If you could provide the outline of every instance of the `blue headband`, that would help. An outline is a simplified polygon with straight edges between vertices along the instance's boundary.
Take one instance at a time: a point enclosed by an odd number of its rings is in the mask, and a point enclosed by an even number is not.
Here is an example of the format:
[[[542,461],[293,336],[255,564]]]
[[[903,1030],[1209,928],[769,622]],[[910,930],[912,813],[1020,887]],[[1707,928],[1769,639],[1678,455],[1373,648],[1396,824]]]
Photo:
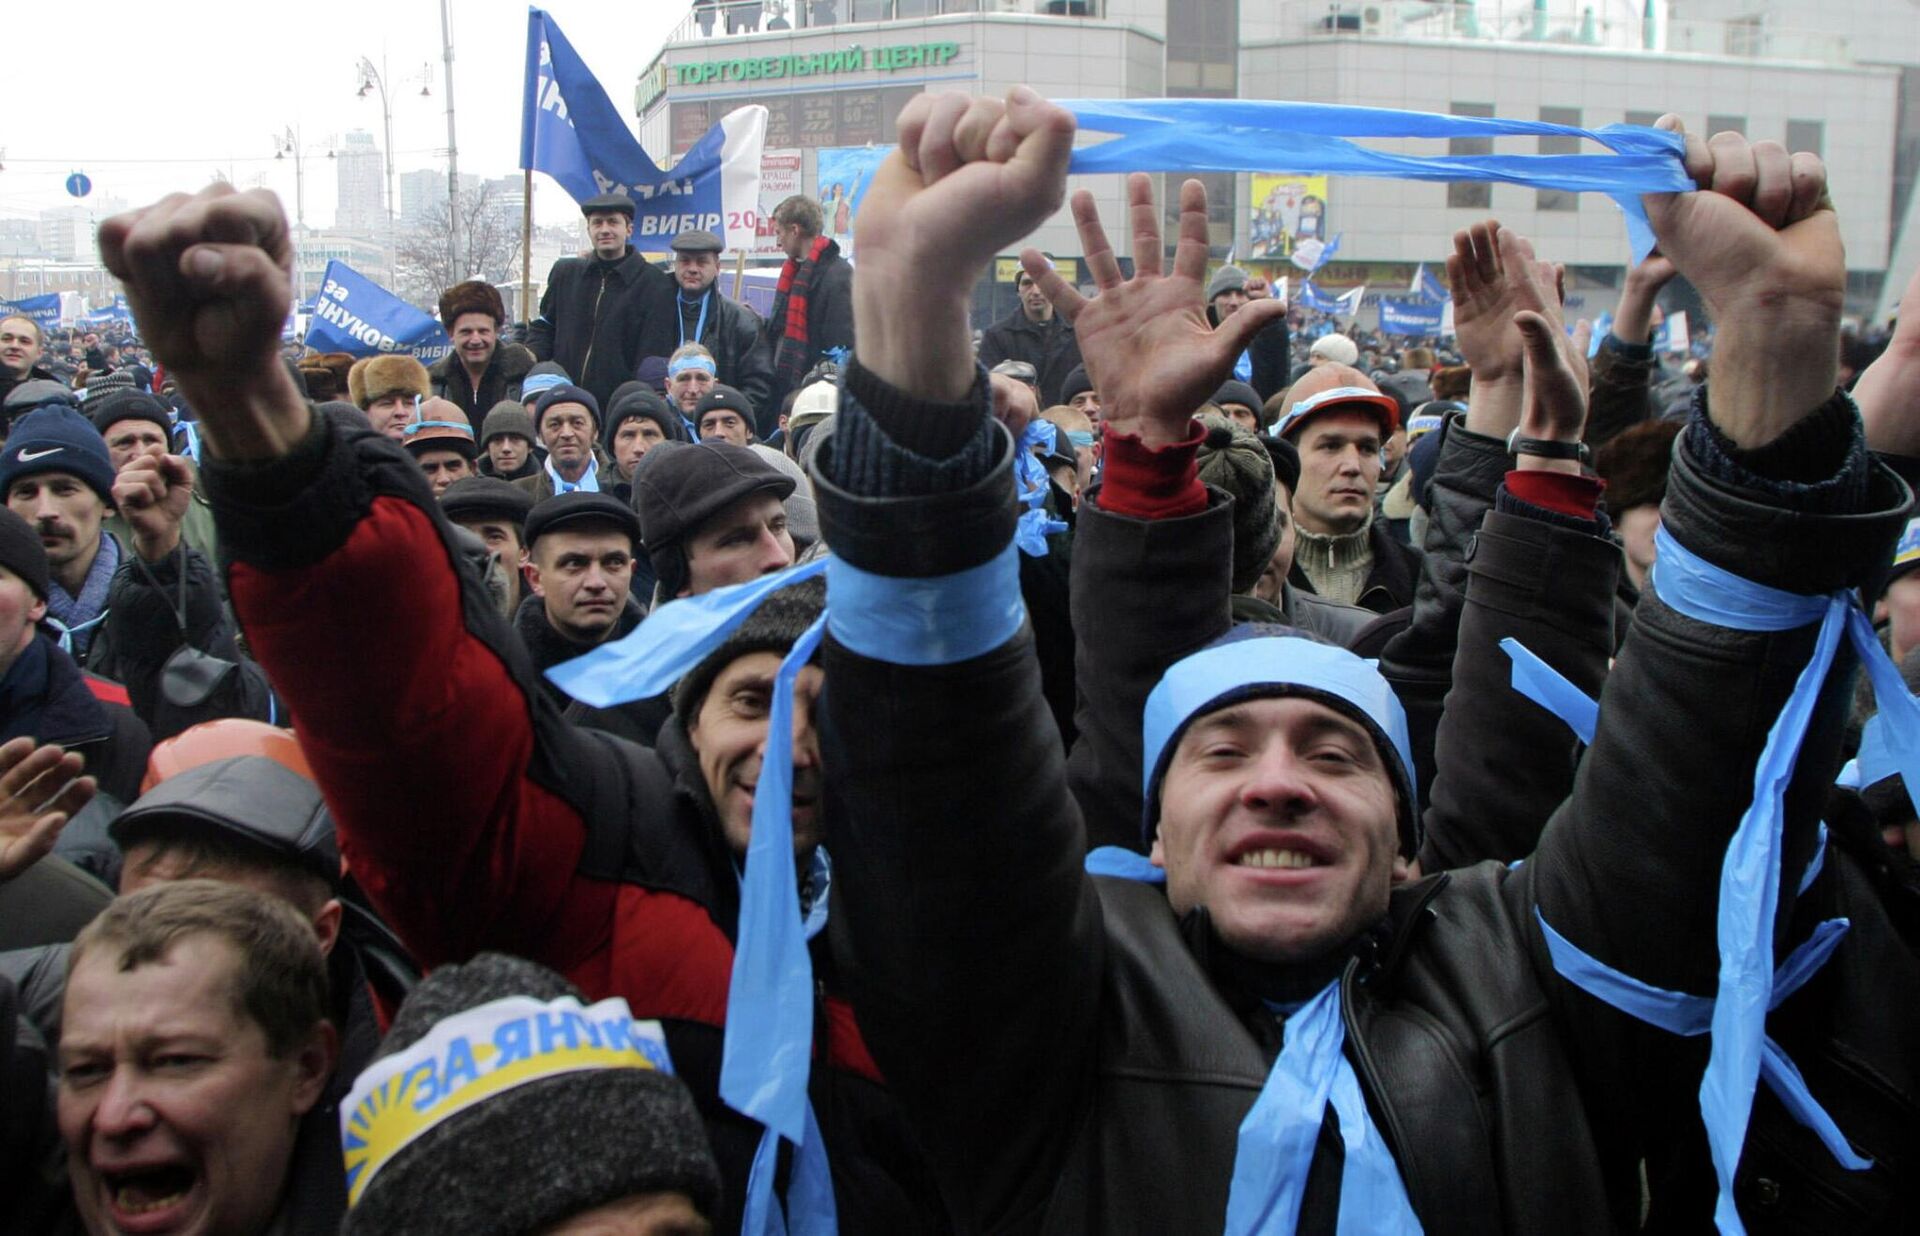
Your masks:
[[[1376,665],[1342,648],[1294,636],[1268,636],[1220,642],[1181,660],[1168,669],[1148,697],[1143,714],[1143,793],[1146,801],[1143,828],[1149,839],[1158,817],[1157,790],[1178,737],[1194,719],[1242,698],[1293,693],[1319,698],[1363,719],[1391,756],[1386,762],[1408,825],[1401,830],[1403,847],[1409,855],[1418,849],[1420,830],[1410,742],[1404,709]]]
[[[697,370],[716,376],[717,371],[714,359],[705,356],[691,355],[669,362],[667,375],[671,378],[689,370]]]

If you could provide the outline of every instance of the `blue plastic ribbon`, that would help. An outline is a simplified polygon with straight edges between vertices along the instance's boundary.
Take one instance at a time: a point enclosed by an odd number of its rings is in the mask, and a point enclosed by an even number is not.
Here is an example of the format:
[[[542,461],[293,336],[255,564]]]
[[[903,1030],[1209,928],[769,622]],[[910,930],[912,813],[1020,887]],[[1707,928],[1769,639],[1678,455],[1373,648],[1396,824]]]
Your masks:
[[[795,642],[782,661],[773,689],[768,734],[755,793],[725,1031],[719,1094],[729,1106],[766,1126],[750,1176],[743,1231],[772,1234],[837,1231],[825,1151],[808,1099],[814,1012],[813,974],[798,894],[792,826],[794,684],[799,672],[817,649],[828,622],[823,613]],[[778,1137],[795,1146],[794,1178],[784,1222],[773,1199]],[[801,1180],[827,1180],[823,1199],[797,1192]]]
[[[1225,1228],[1229,1236],[1295,1232],[1325,1110],[1331,1103],[1339,1123],[1344,1149],[1338,1224],[1339,1231],[1378,1234],[1422,1232],[1391,1151],[1367,1110],[1358,1079],[1344,1052],[1345,1028],[1340,1009],[1340,984],[1336,979],[1285,1021],[1283,1047],[1259,1096],[1240,1126]]]
[[[1621,972],[1592,957],[1552,928],[1536,908],[1536,917],[1557,972],[1568,981],[1615,1009],[1676,1035],[1697,1036],[1710,1031],[1717,1011],[1715,999],[1654,987]],[[1866,1170],[1873,1162],[1855,1152],[1834,1121],[1811,1094],[1802,1075],[1775,1041],[1763,1033],[1758,1074],[1794,1118],[1816,1135],[1838,1163],[1849,1170]],[[1768,1009],[1774,1008],[1803,986],[1830,958],[1850,926],[1848,919],[1824,920],[1773,974]],[[1809,871],[1808,884],[1818,869],[1817,862]]]
[[[703,595],[676,599],[656,609],[628,635],[549,669],[546,676],[570,697],[600,709],[663,694],[714,650],[775,591],[826,572],[827,560],[817,559],[746,583],[719,588]]]
[[[1339,1124],[1344,1150],[1338,1221],[1339,1232],[1413,1236],[1423,1230],[1412,1208],[1392,1152],[1369,1114],[1358,1078],[1344,1053],[1345,1027],[1340,1011],[1340,983],[1336,979],[1286,1019],[1282,1050],[1254,1104],[1240,1126],[1225,1231],[1230,1236],[1294,1232],[1325,1111],[1331,1102]],[[1118,847],[1098,847],[1086,856],[1088,874],[1164,885],[1166,872],[1137,852]]]
[[[1498,645],[1513,661],[1512,687],[1518,693],[1537,704],[1568,724],[1584,744],[1591,745],[1597,728],[1598,704],[1567,679],[1514,638],[1506,637]]]
[[[1699,1095],[1720,1190],[1715,1217],[1721,1232],[1744,1232],[1733,1198],[1733,1182],[1750,1119],[1755,1088],[1771,1053],[1765,1047],[1764,1023],[1775,983],[1772,934],[1778,906],[1786,792],[1819,695],[1844,636],[1853,644],[1882,703],[1893,760],[1909,786],[1920,785],[1920,703],[1909,694],[1851,591],[1805,597],[1747,581],[1692,554],[1663,527],[1656,532],[1652,587],[1665,605],[1697,621],[1745,631],[1778,632],[1820,623],[1814,650],[1768,736],[1755,771],[1755,794],[1728,845],[1721,876],[1717,929],[1721,967],[1712,1014],[1712,1047]]]
[[[1018,551],[1011,545],[982,565],[944,576],[917,578],[873,575],[837,558],[828,561],[829,628],[838,644],[868,659],[900,665],[925,666],[954,664],[980,656],[1007,642],[1018,631],[1026,615],[1018,580]]]
[[[1682,136],[1643,126],[1611,125],[1596,130],[1541,122],[1445,115],[1414,111],[1288,101],[1189,98],[1175,99],[1061,101],[1085,131],[1116,134],[1114,139],[1075,150],[1069,169],[1072,173],[1185,172],[1262,172],[1279,165],[1304,174],[1331,174],[1428,181],[1502,182],[1544,189],[1604,192],[1619,205],[1626,217],[1636,262],[1652,250],[1655,240],[1639,199],[1641,194],[1692,190],[1695,186],[1684,170]],[[1492,138],[1502,136],[1573,136],[1602,144],[1611,154],[1420,156],[1369,149],[1351,138]]]
[[[1153,864],[1147,856],[1131,849],[1117,846],[1101,846],[1089,852],[1083,862],[1088,875],[1125,879],[1144,884],[1164,885],[1167,879],[1164,869]]]

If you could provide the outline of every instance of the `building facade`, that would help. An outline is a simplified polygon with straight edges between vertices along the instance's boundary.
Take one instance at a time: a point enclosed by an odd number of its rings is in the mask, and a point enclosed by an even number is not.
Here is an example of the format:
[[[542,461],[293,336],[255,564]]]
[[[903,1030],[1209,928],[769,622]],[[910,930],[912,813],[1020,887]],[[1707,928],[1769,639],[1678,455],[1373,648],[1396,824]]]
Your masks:
[[[337,185],[337,201],[334,228],[339,231],[385,235],[389,220],[387,206],[383,157],[372,134],[363,130],[347,132],[335,154]]]
[[[894,117],[910,96],[928,88],[998,95],[1023,82],[1054,98],[1236,97],[1298,100],[1552,122],[1593,129],[1678,113],[1693,133],[1733,129],[1819,152],[1826,161],[1848,251],[1851,311],[1866,317],[1884,314],[1920,254],[1913,185],[1920,158],[1920,25],[1909,0],[1863,0],[1838,7],[1815,0],[1684,0],[1651,5],[1639,0],[995,0],[760,0],[691,12],[637,86],[641,141],[656,158],[675,159],[729,109],[755,102],[769,107],[766,180],[833,202],[835,150],[895,141]],[[1208,174],[1214,254],[1280,276],[1303,241],[1342,238],[1338,253],[1315,279],[1327,291],[1365,284],[1391,292],[1407,286],[1419,264],[1443,262],[1455,230],[1491,215],[1537,240],[1544,255],[1570,265],[1575,312],[1597,314],[1615,302],[1628,258],[1620,212],[1605,198],[1518,187],[1294,175],[1312,170],[1275,166],[1268,175]],[[1574,138],[1532,137],[1486,142],[1384,141],[1368,145],[1416,153],[1563,153],[1599,149]],[[1080,244],[1064,208],[1029,242],[1062,258],[1078,257]],[[1000,262],[979,296],[983,316],[1011,309],[1012,263]],[[1122,209],[1120,176],[1076,177],[1111,222]]]

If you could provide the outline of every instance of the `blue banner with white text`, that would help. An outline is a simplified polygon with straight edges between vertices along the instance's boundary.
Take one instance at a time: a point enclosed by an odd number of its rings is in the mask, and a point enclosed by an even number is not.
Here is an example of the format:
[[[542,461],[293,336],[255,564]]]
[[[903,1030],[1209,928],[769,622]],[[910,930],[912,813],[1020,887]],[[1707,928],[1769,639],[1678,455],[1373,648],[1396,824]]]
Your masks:
[[[1380,331],[1385,334],[1405,336],[1436,336],[1440,334],[1444,308],[1442,304],[1382,298],[1379,305]]]
[[[439,321],[337,260],[328,263],[305,340],[306,347],[321,352],[336,351],[358,356],[405,352],[430,365],[450,352],[450,340]]]

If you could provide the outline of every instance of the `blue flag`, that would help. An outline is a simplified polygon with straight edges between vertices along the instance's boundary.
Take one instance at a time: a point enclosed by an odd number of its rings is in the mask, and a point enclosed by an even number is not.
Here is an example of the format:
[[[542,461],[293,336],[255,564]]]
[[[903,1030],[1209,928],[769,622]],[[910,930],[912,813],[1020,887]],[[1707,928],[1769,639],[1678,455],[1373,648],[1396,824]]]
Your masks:
[[[1384,298],[1380,300],[1379,327],[1382,333],[1405,336],[1438,336],[1441,332],[1443,306],[1437,303]]]
[[[22,298],[12,301],[0,301],[0,312],[24,316],[32,320],[44,331],[59,327],[61,320],[61,293],[51,293],[38,296]]]
[[[327,266],[305,341],[307,347],[320,352],[335,351],[361,357],[383,353],[409,353],[424,364],[431,364],[447,355],[451,348],[449,337],[434,318],[358,273],[336,259]]]
[[[1421,263],[1417,268],[1415,277],[1408,293],[1415,299],[1438,303],[1451,301],[1450,291],[1443,280]]]
[[[669,173],[656,165],[641,146],[597,80],[546,11],[529,8],[520,167],[547,173],[579,203],[604,194],[619,194],[635,201],[634,247],[663,252],[674,235],[694,227],[722,234],[729,249],[751,249],[757,223],[761,157],[767,108],[753,104],[731,112],[695,143]]]
[[[1297,297],[1299,303],[1314,311],[1328,313],[1338,313],[1346,311],[1346,305],[1339,298],[1326,296],[1309,280],[1302,280]]]

